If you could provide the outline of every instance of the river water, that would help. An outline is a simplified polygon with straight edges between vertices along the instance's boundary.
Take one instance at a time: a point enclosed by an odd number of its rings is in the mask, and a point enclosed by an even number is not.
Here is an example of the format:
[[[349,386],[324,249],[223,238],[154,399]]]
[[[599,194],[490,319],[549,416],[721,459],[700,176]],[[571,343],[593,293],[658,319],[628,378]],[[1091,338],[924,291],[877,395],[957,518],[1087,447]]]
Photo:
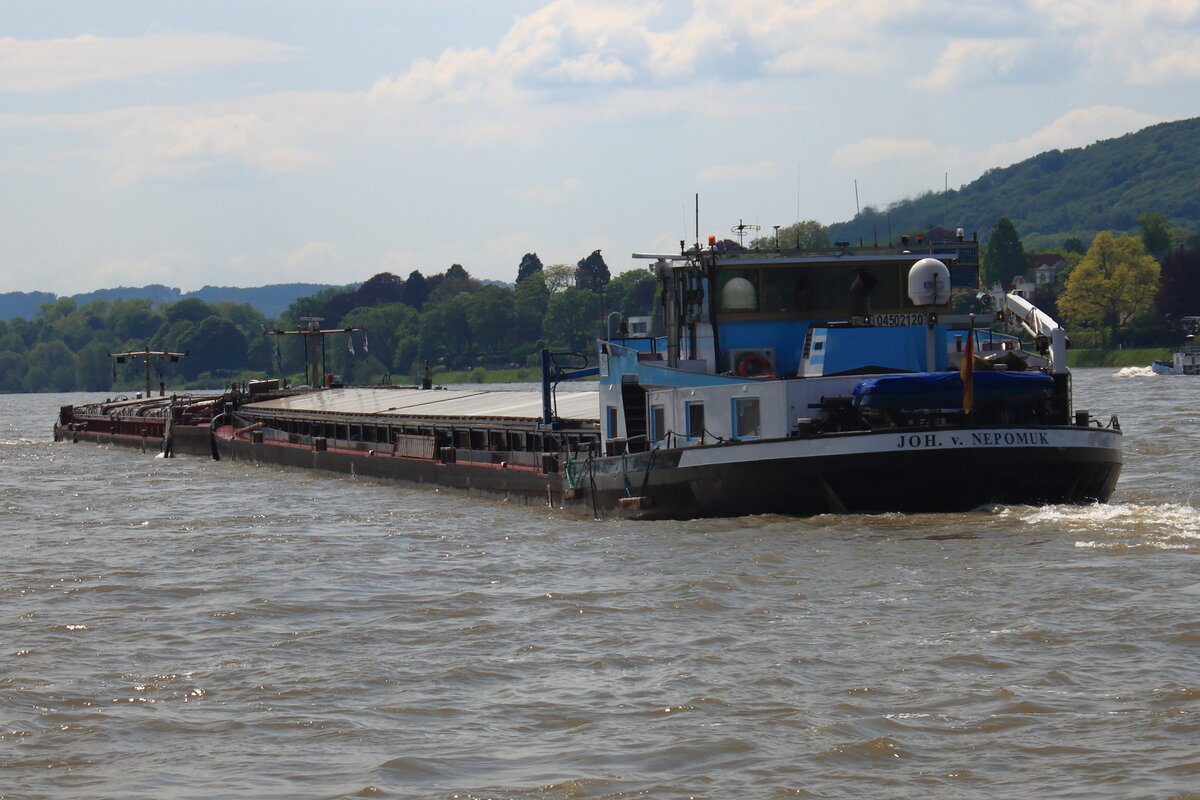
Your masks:
[[[340,477],[49,441],[57,406],[95,395],[0,396],[0,798],[433,798],[437,800],[560,798],[1200,798],[1200,491],[1200,379],[1107,369],[1075,372],[1076,407],[1121,417],[1127,465],[1112,503],[1093,507],[995,507],[964,514],[745,518],[661,523],[579,520],[555,511]]]

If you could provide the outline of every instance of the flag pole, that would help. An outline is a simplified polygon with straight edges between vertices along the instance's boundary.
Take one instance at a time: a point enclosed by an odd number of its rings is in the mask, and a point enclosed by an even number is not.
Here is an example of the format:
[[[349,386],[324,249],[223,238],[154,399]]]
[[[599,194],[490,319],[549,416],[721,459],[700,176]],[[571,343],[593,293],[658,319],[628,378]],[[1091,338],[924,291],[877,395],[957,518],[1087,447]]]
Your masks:
[[[962,405],[964,414],[969,421],[973,406],[973,388],[974,328],[975,314],[971,312],[969,316],[970,324],[966,344],[963,353],[962,363],[960,369],[960,375],[963,386],[963,396]]]

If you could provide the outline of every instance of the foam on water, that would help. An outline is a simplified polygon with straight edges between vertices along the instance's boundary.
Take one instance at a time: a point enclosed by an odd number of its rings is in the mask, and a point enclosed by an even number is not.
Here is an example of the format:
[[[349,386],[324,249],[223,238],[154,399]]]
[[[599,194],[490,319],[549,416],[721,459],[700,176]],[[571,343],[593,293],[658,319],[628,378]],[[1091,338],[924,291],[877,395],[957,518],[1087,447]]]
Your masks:
[[[1078,541],[1076,547],[1111,548],[1149,547],[1163,549],[1184,549],[1200,551],[1200,510],[1190,505],[1178,503],[1157,504],[1111,503],[1082,506],[1055,505],[1035,508],[1003,509],[998,513],[1011,516],[1027,525],[1042,528],[1059,528],[1074,534],[1102,534],[1102,536]]]
[[[1113,377],[1121,377],[1125,378],[1134,377],[1158,377],[1151,367],[1147,366],[1145,367],[1123,367],[1116,372]]]

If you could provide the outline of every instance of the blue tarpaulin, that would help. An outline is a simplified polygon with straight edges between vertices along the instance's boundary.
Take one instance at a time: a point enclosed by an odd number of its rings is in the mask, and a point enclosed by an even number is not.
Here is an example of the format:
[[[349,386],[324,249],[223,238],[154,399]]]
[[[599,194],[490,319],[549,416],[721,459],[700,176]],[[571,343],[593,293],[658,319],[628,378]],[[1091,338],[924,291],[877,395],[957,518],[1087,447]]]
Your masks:
[[[948,372],[889,375],[866,379],[857,384],[853,391],[854,404],[864,409],[897,410],[949,409],[962,407],[963,383],[958,371]],[[978,371],[973,374],[975,407],[1004,407],[1010,409],[1029,408],[1049,396],[1053,388],[1053,378],[1041,372]]]

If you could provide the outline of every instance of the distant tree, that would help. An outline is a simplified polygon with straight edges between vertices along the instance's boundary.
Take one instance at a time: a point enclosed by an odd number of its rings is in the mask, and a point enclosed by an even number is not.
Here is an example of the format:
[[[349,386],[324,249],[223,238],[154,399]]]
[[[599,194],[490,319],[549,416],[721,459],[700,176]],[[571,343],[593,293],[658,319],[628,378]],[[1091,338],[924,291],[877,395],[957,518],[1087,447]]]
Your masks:
[[[0,337],[0,351],[7,351],[19,354],[27,353],[28,347],[21,335],[14,330],[10,330],[9,332]]]
[[[451,264],[436,286],[431,289],[427,302],[437,304],[449,299],[459,294],[474,292],[480,288],[480,282],[470,276],[466,269],[460,264]]]
[[[1170,222],[1166,215],[1159,212],[1149,212],[1138,217],[1138,221],[1141,227],[1141,236],[1146,252],[1161,259],[1171,248]]]
[[[595,250],[588,256],[578,262],[575,275],[575,284],[576,288],[597,292],[602,291],[610,280],[610,272],[599,250]]]
[[[99,340],[109,340],[112,334],[108,329],[108,303],[103,300],[94,300],[45,326],[43,338],[62,341],[72,352],[76,352],[89,343]]]
[[[116,339],[121,342],[132,340],[143,340],[153,335],[163,321],[163,317],[154,312],[151,301],[145,298],[116,299],[110,305],[109,325]]]
[[[171,325],[181,321],[199,322],[214,314],[213,309],[204,301],[197,298],[189,298],[169,305],[164,310],[163,315],[167,323]]]
[[[516,282],[519,283],[524,279],[533,273],[542,271],[543,265],[536,253],[526,253],[522,258],[519,267]]]
[[[108,348],[100,342],[93,342],[80,349],[76,355],[76,370],[75,389],[83,391],[106,391],[112,389],[112,360],[108,354]]]
[[[265,316],[252,305],[248,303],[235,303],[231,301],[219,301],[211,304],[211,307],[216,314],[231,321],[250,339],[257,337],[266,326],[267,320]]]
[[[1039,286],[1033,290],[1032,296],[1028,298],[1032,304],[1052,318],[1059,319],[1058,304],[1058,295],[1052,286]]]
[[[1101,231],[1095,238],[1091,247],[1068,278],[1066,291],[1059,299],[1059,310],[1066,322],[1080,327],[1096,329],[1108,333],[1108,344],[1115,344],[1122,329],[1139,315],[1151,315],[1160,279],[1160,267],[1153,257],[1146,255],[1140,238],[1123,235],[1115,238],[1110,231]]]
[[[156,350],[168,349],[178,351],[187,349],[186,345],[190,342],[196,323],[188,320],[181,320],[173,324],[164,323],[151,339],[148,345],[151,349]]]
[[[1165,318],[1176,320],[1182,317],[1200,313],[1200,249],[1178,249],[1170,252],[1163,260],[1161,266],[1161,285],[1155,301],[1160,314]]]
[[[545,267],[543,271],[545,286],[551,294],[559,293],[574,285],[576,268],[566,264],[553,264]]]
[[[504,287],[489,285],[470,295],[467,307],[467,323],[474,341],[475,352],[494,355],[504,352],[513,339],[514,333],[515,309],[513,291]]]
[[[431,364],[442,362],[453,368],[471,366],[473,361],[472,343],[473,339],[467,320],[467,311],[470,295],[461,293],[443,302],[431,305],[421,316],[418,358]]]
[[[1084,254],[1086,251],[1083,241],[1077,237],[1069,237],[1063,241],[1063,249],[1069,252]]]
[[[770,234],[751,240],[750,247],[754,249],[773,249],[778,245],[782,249],[791,249],[810,250],[827,248],[830,244],[829,231],[828,227],[815,220],[802,221],[780,228],[777,237],[773,229]]]
[[[636,315],[650,315],[653,309],[654,299],[658,281],[648,269],[632,269],[618,275],[609,283],[604,292],[606,312],[619,311],[625,316]]]
[[[544,334],[550,346],[590,354],[591,345],[595,338],[597,314],[599,306],[599,298],[595,293],[584,289],[571,288],[550,296],[544,323]]]
[[[310,296],[297,298],[288,307],[280,317],[279,324],[281,328],[294,329],[306,317],[318,317],[325,318],[329,316],[328,309],[337,302],[339,306],[346,302],[338,299],[344,296],[351,299],[354,290],[343,287],[329,287]],[[337,314],[337,318],[347,312],[352,304]]]
[[[28,366],[24,382],[24,389],[29,392],[61,392],[70,391],[75,388],[76,374],[76,358],[62,341],[39,342],[29,352],[27,359]]]
[[[1016,277],[1024,273],[1029,267],[1028,259],[1016,229],[1008,217],[1001,217],[992,230],[983,261],[983,271],[988,286],[998,282],[1007,287],[1011,287]]]
[[[430,290],[426,279],[419,270],[413,270],[405,281],[402,302],[419,311],[423,309],[424,305],[428,298]]]
[[[364,332],[351,335],[361,351],[377,358],[382,365],[390,365],[393,361],[395,351],[400,340],[408,336],[415,336],[419,330],[419,313],[403,302],[394,302],[380,306],[355,308],[337,323],[338,327],[362,327]],[[340,349],[346,350],[344,343]]]
[[[181,343],[188,352],[188,357],[184,363],[184,371],[191,376],[197,376],[203,372],[215,373],[221,370],[235,370],[243,367],[247,355],[248,343],[246,336],[233,322],[224,317],[213,315],[206,318],[193,328],[187,339]]]
[[[48,324],[67,316],[77,309],[77,303],[72,297],[63,297],[51,302],[41,304],[35,318],[43,323]]]
[[[362,284],[355,293],[354,298],[355,307],[370,306],[379,306],[393,303],[404,302],[405,282],[397,276],[389,272],[384,272],[375,275]]]
[[[18,393],[24,391],[25,387],[24,382],[27,370],[27,363],[24,355],[5,349],[0,349],[0,392],[7,393]]]
[[[517,341],[532,344],[542,337],[542,322],[546,311],[550,293],[547,287],[545,271],[540,270],[530,274],[518,282],[514,292],[514,317],[515,337]]]

